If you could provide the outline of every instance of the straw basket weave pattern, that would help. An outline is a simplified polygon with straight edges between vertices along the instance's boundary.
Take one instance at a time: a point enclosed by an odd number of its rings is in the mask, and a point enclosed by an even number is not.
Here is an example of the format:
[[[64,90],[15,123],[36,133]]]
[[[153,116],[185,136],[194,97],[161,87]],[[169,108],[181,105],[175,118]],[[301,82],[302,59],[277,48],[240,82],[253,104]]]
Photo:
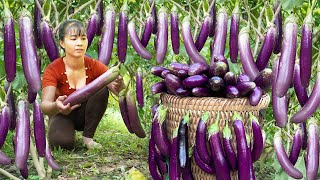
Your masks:
[[[220,132],[221,132],[227,121],[232,132],[232,138],[235,151],[236,151],[235,140],[231,119],[235,111],[242,116],[246,131],[251,137],[251,125],[249,120],[249,114],[250,112],[258,118],[260,125],[262,125],[264,120],[262,116],[259,112],[263,109],[267,108],[270,102],[270,96],[267,94],[262,97],[258,105],[254,106],[251,106],[248,98],[236,98],[232,99],[212,97],[180,97],[172,95],[166,94],[161,94],[161,100],[163,105],[168,108],[166,120],[166,124],[167,134],[170,140],[172,139],[173,130],[178,126],[181,119],[189,110],[190,116],[190,120],[188,134],[189,148],[195,144],[195,137],[197,125],[202,113],[206,111],[210,111],[210,118],[207,123],[207,125],[214,123],[216,115],[219,113],[220,120],[219,122]],[[195,179],[200,180],[209,180],[215,179],[215,177],[204,172],[197,166],[192,157],[192,172]],[[232,173],[232,179],[237,179],[237,173]]]

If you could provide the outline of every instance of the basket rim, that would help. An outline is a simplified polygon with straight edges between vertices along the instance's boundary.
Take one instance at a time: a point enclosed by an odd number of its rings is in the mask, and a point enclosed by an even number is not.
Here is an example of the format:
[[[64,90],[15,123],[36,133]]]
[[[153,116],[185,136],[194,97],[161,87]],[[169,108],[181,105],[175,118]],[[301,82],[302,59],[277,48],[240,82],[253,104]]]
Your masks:
[[[205,98],[224,100],[242,100],[249,101],[249,98],[247,97],[232,98],[220,97],[211,96],[207,97],[198,97],[194,96],[190,97],[184,97],[170,94],[166,93],[162,93],[161,92],[160,97],[163,96],[167,96],[171,97],[170,96],[181,99],[207,99]],[[262,95],[261,99],[263,99],[271,96],[267,93],[263,95]]]

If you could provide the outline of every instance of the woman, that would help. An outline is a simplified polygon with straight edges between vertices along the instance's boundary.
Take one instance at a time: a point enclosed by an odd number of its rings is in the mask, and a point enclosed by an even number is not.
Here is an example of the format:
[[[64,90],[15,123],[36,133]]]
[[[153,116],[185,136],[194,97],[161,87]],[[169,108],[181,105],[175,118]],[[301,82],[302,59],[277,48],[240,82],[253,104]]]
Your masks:
[[[101,144],[94,141],[93,137],[97,127],[107,107],[109,90],[118,95],[119,91],[124,87],[123,81],[121,76],[109,84],[86,101],[80,104],[69,106],[71,104],[63,105],[63,101],[73,92],[83,87],[92,81],[108,69],[105,65],[98,61],[85,56],[85,54],[88,44],[86,33],[86,29],[80,21],[72,19],[62,23],[59,29],[59,39],[60,45],[64,50],[65,56],[57,59],[47,66],[44,72],[42,80],[42,99],[41,108],[44,114],[49,115],[49,125],[48,136],[50,147],[60,147],[64,149],[74,149],[75,130],[83,131],[83,143],[88,148],[102,148]]]

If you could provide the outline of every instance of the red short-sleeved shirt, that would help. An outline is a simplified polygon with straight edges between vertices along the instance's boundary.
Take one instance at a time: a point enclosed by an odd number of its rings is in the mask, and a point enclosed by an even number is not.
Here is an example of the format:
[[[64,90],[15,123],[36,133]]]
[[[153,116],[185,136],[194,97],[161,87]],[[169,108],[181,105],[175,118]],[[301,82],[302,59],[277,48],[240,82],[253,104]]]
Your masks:
[[[65,68],[65,65],[62,57],[55,60],[47,66],[43,74],[42,81],[42,88],[49,86],[55,86],[57,89],[55,94],[56,98],[61,95],[69,95],[75,91],[77,90],[75,89],[70,87],[68,81]],[[99,61],[86,56],[84,57],[84,61],[86,72],[86,84],[90,83],[91,82],[99,76],[108,70],[107,66],[102,63]]]

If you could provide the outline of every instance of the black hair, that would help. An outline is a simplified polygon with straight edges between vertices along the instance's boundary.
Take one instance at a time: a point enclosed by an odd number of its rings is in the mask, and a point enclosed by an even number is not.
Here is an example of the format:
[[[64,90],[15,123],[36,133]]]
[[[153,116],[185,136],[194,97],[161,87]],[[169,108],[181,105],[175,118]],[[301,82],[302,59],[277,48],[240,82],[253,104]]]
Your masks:
[[[59,35],[59,40],[61,40],[63,41],[65,37],[67,32],[72,29],[76,31],[76,34],[80,35],[78,36],[86,35],[86,29],[81,21],[74,19],[69,19],[65,21],[60,25],[58,33]]]

